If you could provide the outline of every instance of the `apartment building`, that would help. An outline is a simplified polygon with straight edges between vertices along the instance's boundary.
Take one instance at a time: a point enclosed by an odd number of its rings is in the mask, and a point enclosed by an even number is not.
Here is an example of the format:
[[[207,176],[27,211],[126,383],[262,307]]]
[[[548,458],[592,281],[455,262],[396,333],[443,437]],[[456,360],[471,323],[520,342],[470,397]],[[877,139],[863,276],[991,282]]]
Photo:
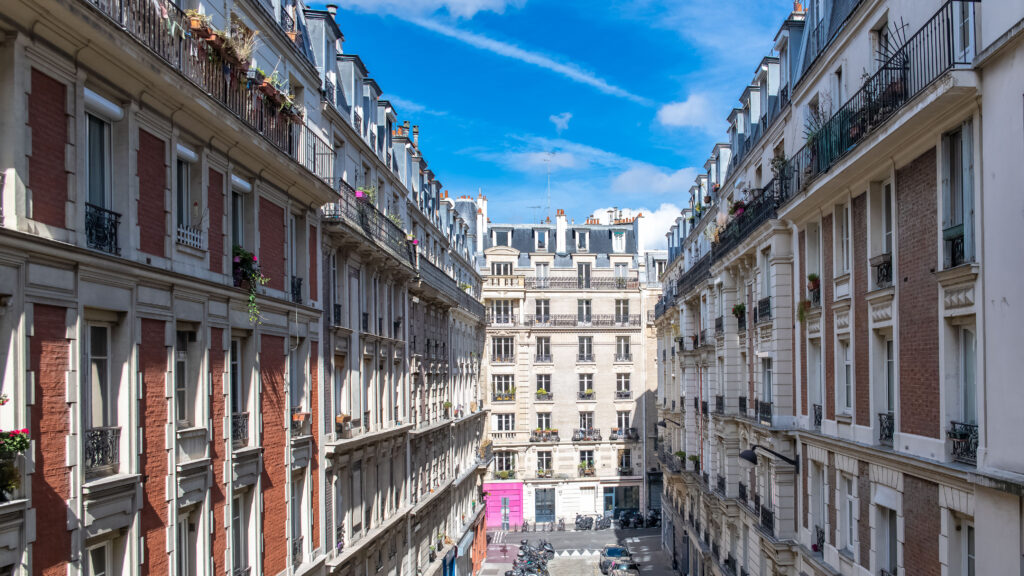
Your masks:
[[[664,427],[657,446],[665,478],[663,540],[682,574],[894,575],[1017,574],[1022,556],[1022,458],[1008,446],[1015,440],[1022,397],[1010,388],[1015,355],[1012,334],[1022,315],[1008,304],[1021,289],[1018,254],[1005,251],[1020,224],[1021,202],[1002,184],[1021,177],[1024,77],[1021,73],[1024,8],[1019,3],[850,1],[800,3],[779,28],[772,52],[759,63],[730,116],[727,140],[716,146],[689,193],[689,204],[668,232],[669,260],[656,313],[660,413]]]
[[[0,175],[0,338],[0,424],[6,430],[28,429],[28,449],[3,448],[0,517],[0,572],[11,574],[351,574],[475,574],[486,551],[481,481],[489,461],[481,448],[487,422],[478,384],[485,327],[472,221],[460,215],[420,151],[417,128],[402,123],[358,56],[345,53],[334,7],[319,12],[295,3],[244,0],[225,4],[75,0],[69,4],[19,0],[4,5],[0,46]]]
[[[637,232],[641,216],[627,217],[613,213],[607,225],[592,217],[577,225],[560,209],[554,219],[532,224],[501,224],[488,221],[486,197],[460,199],[459,205],[477,206],[478,266],[484,279],[483,298],[487,313],[486,405],[490,408],[490,438],[493,442],[494,462],[484,488],[487,493],[487,526],[507,529],[523,523],[552,523],[563,518],[571,526],[576,514],[595,514],[625,509],[645,510],[660,499],[660,478],[652,450],[655,428],[654,378],[647,377],[654,367],[652,307],[658,295],[656,280],[647,274],[648,266],[665,259],[664,253],[645,255],[638,250]]]

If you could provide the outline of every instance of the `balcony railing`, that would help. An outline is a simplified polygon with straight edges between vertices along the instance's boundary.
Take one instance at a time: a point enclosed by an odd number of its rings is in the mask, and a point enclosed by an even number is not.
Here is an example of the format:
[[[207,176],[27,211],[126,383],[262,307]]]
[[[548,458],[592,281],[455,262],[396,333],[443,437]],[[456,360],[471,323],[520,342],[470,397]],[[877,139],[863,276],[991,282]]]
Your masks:
[[[978,443],[978,426],[974,424],[970,424],[952,421],[947,433],[952,443],[952,455],[955,460],[972,465],[976,465],[976,459]]]
[[[820,429],[822,422],[822,415],[823,413],[821,404],[815,404],[812,406],[813,412],[813,425],[815,429]]]
[[[709,404],[707,400],[702,400],[700,404],[701,408],[701,414],[706,417],[709,413]]]
[[[874,270],[875,280],[875,288],[878,289],[888,287],[892,285],[892,266],[891,253],[886,253],[875,257],[870,260],[870,264]]]
[[[84,449],[85,457],[84,462],[87,476],[103,476],[117,474],[119,467],[119,446],[121,427],[94,427],[86,430],[85,444]]]
[[[405,233],[393,222],[370,203],[357,200],[355,196],[356,191],[344,180],[338,178],[336,188],[339,193],[337,201],[332,204],[325,205],[320,211],[325,222],[333,224],[345,222],[353,228],[360,231],[375,243],[400,260],[413,266],[413,249]],[[483,317],[483,305],[478,303],[479,307],[478,314]]]
[[[118,235],[120,214],[92,204],[86,203],[85,208],[85,226],[87,243],[88,247],[116,255],[120,254]]]
[[[760,509],[760,523],[762,527],[770,533],[774,534],[774,513],[769,507],[761,506]]]
[[[676,293],[680,295],[685,295],[698,285],[710,278],[710,269],[712,258],[712,253],[707,253],[691,266],[678,280]]]
[[[974,1],[953,0],[946,3],[912,36],[900,47],[893,52],[874,74],[865,80],[861,88],[834,113],[804,146],[789,159],[783,173],[786,179],[783,196],[788,199],[821,174],[829,170],[870,135],[880,130],[887,121],[906,106],[937,79],[956,66],[970,64],[974,55],[972,51],[962,52],[955,48],[958,33],[957,14],[963,7],[973,11]]]
[[[720,494],[725,495],[726,491],[726,478],[722,475],[718,474],[716,478],[716,488]]]
[[[334,304],[333,306],[332,325],[336,327],[340,327],[343,326],[343,306],[340,304]]]
[[[492,401],[499,402],[514,402],[516,398],[515,391],[495,391],[492,395]]]
[[[596,428],[578,428],[574,430],[572,439],[574,442],[583,441],[598,441],[602,440],[602,436],[600,430]]]
[[[772,403],[770,402],[758,401],[757,405],[758,409],[758,419],[761,424],[768,426],[772,426]]]
[[[200,228],[191,226],[179,225],[177,228],[177,243],[193,248],[202,250],[203,246],[202,230]]]
[[[324,78],[323,99],[330,104],[333,108],[337,108],[337,98],[336,87],[333,81],[328,78]]]
[[[776,217],[776,210],[779,204],[779,191],[775,179],[766,185],[762,189],[753,191],[753,199],[746,204],[742,213],[735,217],[719,232],[718,241],[712,244],[711,251],[711,257],[716,262],[723,258],[765,222]]]
[[[535,363],[552,363],[552,354],[536,354],[535,359]]]
[[[304,560],[303,535],[297,535],[292,538],[291,548],[292,556],[292,562],[293,566],[300,566]]]
[[[738,399],[738,407],[740,415],[745,417],[747,414],[747,396],[739,396]]]
[[[715,395],[715,412],[718,414],[724,414],[724,395]]]
[[[815,538],[815,547],[814,551],[820,553],[824,554],[825,534],[825,530],[820,526],[816,525],[814,526]]]
[[[517,320],[513,314],[487,314],[486,319],[488,325],[495,326],[513,326],[517,324]]]
[[[944,261],[944,268],[947,269],[961,265],[965,262],[965,243],[964,226],[962,224],[943,229]]]
[[[715,335],[718,336],[724,334],[724,319],[722,316],[718,316],[715,320]]]
[[[535,395],[536,401],[553,401],[553,393],[549,391],[541,392],[537,391]]]
[[[596,475],[596,471],[595,467],[591,466],[578,466],[578,472],[580,477],[592,477]]]
[[[628,427],[623,430],[623,435],[626,440],[640,441],[640,437],[638,429],[635,427]]]
[[[534,327],[574,327],[578,326],[618,328],[623,327],[641,327],[641,315],[630,315],[626,317],[609,314],[593,314],[582,316],[575,314],[546,314],[544,315],[526,315],[523,320],[523,325]]]
[[[633,466],[619,466],[617,470],[619,476],[633,476],[635,472]]]
[[[808,293],[812,308],[821,308],[821,290],[820,286],[813,290],[809,290]]]
[[[633,362],[633,355],[630,353],[616,353],[614,357],[614,362]]]
[[[892,445],[893,441],[895,422],[893,412],[883,412],[878,414],[879,420],[879,439],[882,444]]]
[[[231,414],[231,430],[232,448],[237,449],[247,446],[249,441],[249,412],[240,412]]]
[[[515,358],[514,354],[506,353],[502,353],[500,354],[492,354],[491,359],[491,363],[515,363]]]
[[[754,311],[755,323],[763,322],[771,320],[772,316],[771,301],[771,297],[760,298]]]
[[[292,302],[297,303],[302,303],[302,288],[303,278],[295,276],[291,277],[290,291]]]
[[[593,353],[577,353],[577,362],[581,362],[590,363],[595,362]]]
[[[551,429],[539,430],[540,429],[531,431],[530,442],[560,442],[560,437],[557,429]]]
[[[588,390],[586,391],[578,391],[577,396],[578,400],[588,400],[588,401],[596,399],[596,393],[592,390]]]
[[[525,281],[526,289],[567,290],[634,290],[640,287],[636,272],[625,277],[619,277],[603,274],[599,275],[595,274],[588,277],[581,277],[575,274],[557,274],[545,276],[526,276]]]
[[[282,5],[280,12],[280,16],[279,23],[283,31],[288,32],[295,32],[295,21],[286,8]]]
[[[627,389],[628,390],[615,390],[615,400],[627,400],[632,399],[632,391]]]
[[[747,487],[745,483],[739,481],[738,486],[738,496],[741,502],[746,502],[748,497],[747,492]]]

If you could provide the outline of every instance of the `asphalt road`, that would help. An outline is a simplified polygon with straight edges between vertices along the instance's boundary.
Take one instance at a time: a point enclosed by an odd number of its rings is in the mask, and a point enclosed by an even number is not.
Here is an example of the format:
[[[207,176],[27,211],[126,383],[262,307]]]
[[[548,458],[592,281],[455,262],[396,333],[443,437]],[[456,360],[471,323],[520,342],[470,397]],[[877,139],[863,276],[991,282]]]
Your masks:
[[[535,545],[540,538],[548,540],[556,550],[556,557],[549,562],[548,567],[551,576],[602,576],[597,566],[600,550],[607,545],[617,544],[627,546],[640,567],[641,576],[673,576],[667,556],[662,552],[660,542],[660,528],[643,529],[551,532],[505,532],[501,531],[489,533],[491,539],[481,576],[501,576],[510,568],[521,540],[525,538]]]

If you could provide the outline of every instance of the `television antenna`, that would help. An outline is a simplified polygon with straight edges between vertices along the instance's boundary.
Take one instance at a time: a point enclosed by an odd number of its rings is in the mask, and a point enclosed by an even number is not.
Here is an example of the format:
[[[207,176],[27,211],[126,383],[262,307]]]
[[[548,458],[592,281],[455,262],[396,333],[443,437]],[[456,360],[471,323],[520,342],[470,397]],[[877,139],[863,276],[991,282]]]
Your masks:
[[[549,220],[551,216],[550,197],[550,186],[551,166],[551,162],[554,158],[555,152],[549,151],[544,159],[546,165],[547,177],[546,206],[547,217]]]

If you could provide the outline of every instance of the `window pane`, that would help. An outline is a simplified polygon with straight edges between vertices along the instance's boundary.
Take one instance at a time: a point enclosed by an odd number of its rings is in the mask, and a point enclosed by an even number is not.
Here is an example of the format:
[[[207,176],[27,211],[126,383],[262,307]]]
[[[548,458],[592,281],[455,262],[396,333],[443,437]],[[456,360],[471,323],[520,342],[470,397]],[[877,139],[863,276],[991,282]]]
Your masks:
[[[92,115],[88,115],[88,200],[91,204],[102,207],[107,208],[106,195],[109,175],[107,173],[108,162],[107,157],[108,127],[107,123]]]

